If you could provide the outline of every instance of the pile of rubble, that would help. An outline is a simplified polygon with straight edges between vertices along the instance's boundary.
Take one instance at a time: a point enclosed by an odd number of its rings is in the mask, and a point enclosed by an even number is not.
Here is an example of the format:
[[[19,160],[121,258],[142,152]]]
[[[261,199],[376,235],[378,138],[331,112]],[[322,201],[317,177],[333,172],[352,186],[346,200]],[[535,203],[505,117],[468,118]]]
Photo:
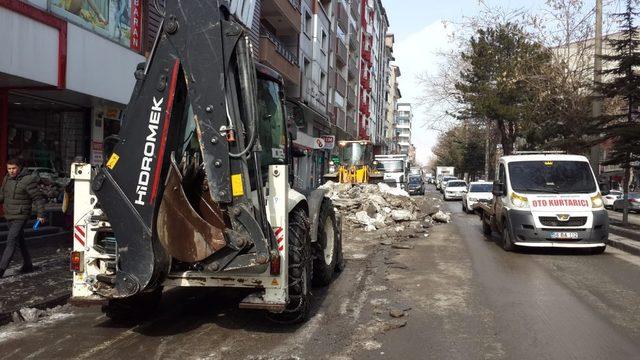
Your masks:
[[[393,188],[384,183],[355,185],[349,184],[338,184],[330,181],[320,187],[327,190],[327,194],[332,200],[334,205],[343,216],[343,223],[350,228],[357,228],[362,227],[366,231],[373,231],[392,227],[396,231],[404,230],[404,226],[427,228],[435,222],[446,223],[450,221],[450,215],[440,211],[440,200],[435,198],[421,197],[410,197],[406,191],[398,188]]]

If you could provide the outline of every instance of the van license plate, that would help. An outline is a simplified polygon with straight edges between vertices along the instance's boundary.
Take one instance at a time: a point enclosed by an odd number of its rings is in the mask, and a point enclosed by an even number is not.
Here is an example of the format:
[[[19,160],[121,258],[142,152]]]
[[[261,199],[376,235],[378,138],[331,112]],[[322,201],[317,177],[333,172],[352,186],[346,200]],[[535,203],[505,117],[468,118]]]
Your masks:
[[[576,232],[552,232],[551,234],[551,238],[554,239],[577,239],[579,238],[579,234]]]

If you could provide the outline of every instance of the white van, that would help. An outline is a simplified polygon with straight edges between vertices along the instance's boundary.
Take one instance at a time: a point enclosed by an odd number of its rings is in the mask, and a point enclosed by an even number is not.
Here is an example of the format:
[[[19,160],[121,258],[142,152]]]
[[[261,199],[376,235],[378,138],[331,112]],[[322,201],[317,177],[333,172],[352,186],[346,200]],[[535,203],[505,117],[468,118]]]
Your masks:
[[[502,234],[501,245],[506,250],[512,250],[514,246],[531,247],[590,248],[597,253],[603,252],[607,244],[609,220],[594,173],[586,157],[574,155],[554,154],[507,155],[502,157],[499,164],[499,178],[493,185],[493,201],[491,207],[485,207],[482,216],[485,233],[495,230]]]

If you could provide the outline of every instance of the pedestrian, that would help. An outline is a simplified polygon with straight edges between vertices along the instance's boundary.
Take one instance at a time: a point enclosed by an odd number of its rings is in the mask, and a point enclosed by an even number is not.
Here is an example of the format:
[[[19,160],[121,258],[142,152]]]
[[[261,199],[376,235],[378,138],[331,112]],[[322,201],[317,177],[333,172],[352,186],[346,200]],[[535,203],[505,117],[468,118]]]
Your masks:
[[[27,273],[33,271],[33,266],[30,255],[26,247],[23,229],[32,212],[32,208],[36,209],[37,217],[41,223],[45,223],[45,219],[43,214],[45,199],[38,186],[38,177],[35,175],[28,175],[27,170],[23,168],[21,160],[15,159],[10,159],[7,163],[7,171],[8,173],[2,181],[0,188],[0,203],[3,203],[4,215],[8,224],[8,235],[4,252],[0,260],[0,277],[2,277],[7,269],[16,250],[16,246],[20,248],[23,260],[22,273]]]

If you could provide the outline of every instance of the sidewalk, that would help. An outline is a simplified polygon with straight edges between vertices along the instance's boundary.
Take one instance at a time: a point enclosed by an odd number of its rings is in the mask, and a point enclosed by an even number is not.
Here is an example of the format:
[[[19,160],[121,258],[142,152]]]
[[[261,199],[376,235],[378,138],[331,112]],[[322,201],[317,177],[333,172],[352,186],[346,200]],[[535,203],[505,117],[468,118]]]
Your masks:
[[[10,322],[12,313],[26,307],[47,308],[64,303],[70,294],[71,288],[72,275],[69,269],[69,249],[72,243],[70,232],[40,237],[27,241],[36,271],[28,274],[22,274],[18,271],[23,263],[18,250],[5,276],[0,279],[0,325]],[[0,246],[1,252],[5,246]]]

